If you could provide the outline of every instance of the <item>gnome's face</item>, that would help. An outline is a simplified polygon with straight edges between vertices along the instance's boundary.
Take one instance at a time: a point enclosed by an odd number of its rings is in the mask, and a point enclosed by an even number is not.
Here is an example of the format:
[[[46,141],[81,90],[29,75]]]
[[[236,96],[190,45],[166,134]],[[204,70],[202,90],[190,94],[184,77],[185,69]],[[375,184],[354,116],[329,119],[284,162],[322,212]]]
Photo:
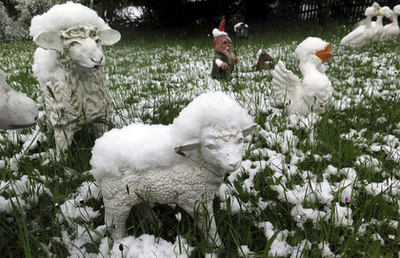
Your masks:
[[[230,56],[231,54],[230,50],[231,48],[231,40],[228,35],[222,35],[224,36],[220,36],[215,39],[214,49],[220,52]]]

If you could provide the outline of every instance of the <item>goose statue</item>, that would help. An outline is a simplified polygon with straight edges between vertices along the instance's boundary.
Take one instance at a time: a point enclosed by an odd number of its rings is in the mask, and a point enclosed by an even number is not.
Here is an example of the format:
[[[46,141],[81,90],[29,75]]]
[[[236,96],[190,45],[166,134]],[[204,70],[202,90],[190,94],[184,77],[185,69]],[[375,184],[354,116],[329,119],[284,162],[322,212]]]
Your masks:
[[[296,47],[295,53],[300,62],[299,64],[300,70],[303,76],[302,82],[300,78],[286,68],[282,61],[279,61],[272,73],[273,78],[272,83],[276,99],[278,105],[284,105],[288,111],[288,115],[294,114],[305,115],[312,111],[316,111],[322,108],[326,105],[330,103],[333,91],[330,80],[325,74],[326,69],[324,63],[333,56],[328,43],[319,38],[313,37],[309,37]]]
[[[373,29],[374,33],[374,37],[372,38],[372,42],[378,42],[380,37],[384,31],[383,20],[384,16],[385,17],[391,21],[389,22],[393,22],[393,12],[388,6],[384,6],[378,11],[383,15],[378,15],[376,21],[377,22],[371,22],[371,25]]]
[[[381,41],[385,41],[390,40],[395,41],[397,38],[400,32],[399,26],[398,23],[398,17],[400,14],[400,5],[396,5],[393,9],[393,19],[392,23],[385,25],[384,28],[383,32],[380,37],[379,40]]]
[[[364,19],[360,21],[355,24],[352,28],[352,30],[354,30],[360,26],[365,25],[366,25],[366,19]],[[381,6],[380,7],[379,3],[375,2],[370,6],[376,8],[378,10],[380,10]]]
[[[383,15],[376,8],[372,7],[368,7],[365,11],[366,19],[366,24],[365,26],[361,26],[351,32],[341,39],[343,40],[340,41],[340,45],[352,48],[361,48],[371,43],[372,40],[375,34],[374,33],[371,22],[372,18],[378,15]]]

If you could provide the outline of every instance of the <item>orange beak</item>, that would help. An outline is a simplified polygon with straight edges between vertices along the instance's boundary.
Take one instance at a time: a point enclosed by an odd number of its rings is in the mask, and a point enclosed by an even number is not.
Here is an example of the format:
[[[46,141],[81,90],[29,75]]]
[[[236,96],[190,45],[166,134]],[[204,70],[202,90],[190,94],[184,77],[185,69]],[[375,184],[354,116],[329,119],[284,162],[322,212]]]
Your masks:
[[[323,50],[316,52],[316,56],[322,60],[322,63],[324,63],[329,60],[329,59],[333,57],[333,55],[330,51],[330,47],[328,44],[327,47]]]

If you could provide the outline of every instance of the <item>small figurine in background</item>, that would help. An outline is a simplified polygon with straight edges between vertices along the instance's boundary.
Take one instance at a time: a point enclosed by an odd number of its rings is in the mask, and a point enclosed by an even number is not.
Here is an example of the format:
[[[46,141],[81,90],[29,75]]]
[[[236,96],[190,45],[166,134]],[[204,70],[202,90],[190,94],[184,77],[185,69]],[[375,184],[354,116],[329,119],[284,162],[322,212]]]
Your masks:
[[[257,52],[256,56],[258,61],[257,62],[256,67],[256,71],[274,69],[275,65],[273,62],[273,58],[264,50],[263,49],[259,49]]]
[[[215,28],[212,32],[214,38],[213,45],[215,54],[213,59],[213,63],[211,75],[213,79],[229,79],[231,74],[234,69],[234,65],[238,63],[238,57],[232,57],[231,50],[231,46],[232,42],[229,36],[225,31],[225,18],[220,23],[219,29]]]

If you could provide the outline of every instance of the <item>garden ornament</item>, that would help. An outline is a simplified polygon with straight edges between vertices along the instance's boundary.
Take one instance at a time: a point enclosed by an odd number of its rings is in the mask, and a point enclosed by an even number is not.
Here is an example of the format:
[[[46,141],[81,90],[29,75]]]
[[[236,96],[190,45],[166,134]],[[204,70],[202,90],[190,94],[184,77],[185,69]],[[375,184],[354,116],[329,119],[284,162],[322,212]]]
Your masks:
[[[225,18],[220,23],[219,29],[215,28],[212,32],[214,38],[213,43],[214,50],[214,54],[212,70],[211,74],[212,78],[219,79],[229,79],[231,74],[234,70],[234,66],[238,63],[238,57],[232,57],[231,48],[232,42],[229,36],[225,31]]]
[[[365,12],[366,18],[366,22],[365,26],[360,26],[351,32],[341,39],[340,44],[340,45],[351,48],[361,48],[366,46],[371,43],[371,42],[375,35],[374,30],[371,23],[372,18],[378,15],[383,15],[376,8],[372,7],[368,7]]]
[[[34,74],[40,83],[47,119],[54,132],[57,156],[71,145],[76,132],[89,125],[95,125],[100,136],[107,128],[106,124],[110,120],[111,106],[111,98],[108,86],[108,81],[103,69],[105,65],[105,56],[101,47],[112,45],[119,41],[121,33],[110,28],[93,10],[80,4],[70,2],[60,5],[56,5],[42,15],[33,17],[30,32],[34,42],[40,47],[35,51],[33,70]]]
[[[256,56],[258,61],[257,62],[256,67],[256,71],[265,70],[269,70],[274,68],[275,66],[275,64],[273,62],[273,58],[263,49],[259,49]]]
[[[256,126],[246,110],[230,97],[222,92],[210,92],[201,95],[196,98],[185,108],[181,112],[171,125],[150,125],[137,123],[118,129],[113,129],[97,139],[93,148],[91,162],[92,168],[91,173],[94,177],[102,192],[105,208],[105,222],[112,233],[114,240],[125,236],[125,224],[132,207],[144,202],[166,204],[176,204],[196,219],[196,223],[210,243],[221,245],[213,215],[213,202],[214,196],[222,184],[225,174],[240,169],[244,152],[244,137],[252,133]],[[205,214],[209,215],[210,219],[207,224]],[[198,210],[198,216],[194,215]]]
[[[14,90],[7,84],[5,74],[0,68],[0,129],[19,129],[31,127],[35,126],[37,122],[38,112],[38,108],[36,102],[35,102],[24,94],[18,92]]]
[[[282,61],[279,61],[272,73],[272,84],[277,104],[282,105],[287,109],[289,115],[296,113],[300,115],[305,115],[310,112],[319,110],[323,108],[332,101],[333,88],[329,79],[325,74],[326,67],[323,64],[333,56],[328,43],[319,38],[313,37],[309,37],[296,47],[295,53],[300,62],[300,70],[304,77],[302,81],[292,72],[286,69]]]

